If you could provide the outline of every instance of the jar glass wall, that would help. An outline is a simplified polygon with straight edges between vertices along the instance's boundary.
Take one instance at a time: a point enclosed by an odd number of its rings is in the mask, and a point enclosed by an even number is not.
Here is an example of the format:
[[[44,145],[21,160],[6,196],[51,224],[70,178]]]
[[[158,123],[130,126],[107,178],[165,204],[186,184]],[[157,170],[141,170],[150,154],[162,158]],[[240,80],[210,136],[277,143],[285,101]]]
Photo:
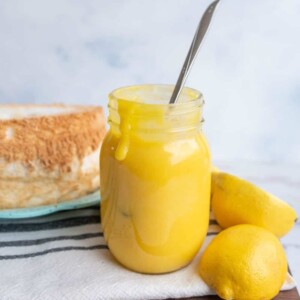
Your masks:
[[[120,263],[130,269],[144,273],[161,273],[168,272],[181,268],[189,263],[197,253],[205,237],[209,221],[210,171],[211,167],[209,149],[201,128],[203,100],[200,92],[185,87],[177,104],[168,105],[174,87],[167,85],[143,85],[123,88],[113,91],[109,97],[109,122],[110,128],[103,142],[100,159],[101,216],[105,239],[111,252]]]

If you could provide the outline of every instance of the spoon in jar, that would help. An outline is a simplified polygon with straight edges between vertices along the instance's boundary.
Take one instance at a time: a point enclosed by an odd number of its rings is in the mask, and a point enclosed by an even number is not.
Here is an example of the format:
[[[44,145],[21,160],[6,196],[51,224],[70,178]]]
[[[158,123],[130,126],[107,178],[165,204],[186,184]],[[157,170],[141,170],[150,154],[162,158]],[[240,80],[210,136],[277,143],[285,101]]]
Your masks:
[[[188,53],[184,63],[177,81],[169,103],[172,104],[177,101],[184,84],[189,73],[192,64],[198,52],[201,43],[208,29],[214,12],[216,7],[220,0],[216,0],[211,4],[209,6],[204,13],[202,17],[198,26],[192,42]]]

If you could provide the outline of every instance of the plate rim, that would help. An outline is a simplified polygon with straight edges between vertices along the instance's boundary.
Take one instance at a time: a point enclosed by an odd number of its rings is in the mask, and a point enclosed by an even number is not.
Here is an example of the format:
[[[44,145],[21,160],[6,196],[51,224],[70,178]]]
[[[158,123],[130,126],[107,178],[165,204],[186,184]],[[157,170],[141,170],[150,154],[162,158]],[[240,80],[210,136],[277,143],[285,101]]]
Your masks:
[[[95,205],[100,204],[101,199],[99,189],[93,192],[75,199],[65,201],[55,204],[45,205],[33,207],[18,208],[8,209],[0,209],[0,219],[21,219],[37,217],[52,214],[60,211],[77,209],[91,206]]]

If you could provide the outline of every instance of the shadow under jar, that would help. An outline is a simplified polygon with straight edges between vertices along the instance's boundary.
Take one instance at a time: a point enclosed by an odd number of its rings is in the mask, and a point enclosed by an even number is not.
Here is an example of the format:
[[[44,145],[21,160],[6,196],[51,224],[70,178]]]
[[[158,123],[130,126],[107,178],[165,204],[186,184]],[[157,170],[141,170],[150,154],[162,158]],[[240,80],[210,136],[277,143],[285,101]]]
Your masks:
[[[209,149],[201,128],[203,100],[201,93],[193,89],[184,88],[177,104],[168,104],[174,86],[165,85],[140,85],[117,89],[109,95],[109,121],[110,128],[103,142],[100,158],[101,194],[101,216],[105,239],[112,254],[124,266],[135,271],[145,273],[162,273],[174,271],[187,265],[197,253],[206,235],[209,221],[210,175],[211,166]]]

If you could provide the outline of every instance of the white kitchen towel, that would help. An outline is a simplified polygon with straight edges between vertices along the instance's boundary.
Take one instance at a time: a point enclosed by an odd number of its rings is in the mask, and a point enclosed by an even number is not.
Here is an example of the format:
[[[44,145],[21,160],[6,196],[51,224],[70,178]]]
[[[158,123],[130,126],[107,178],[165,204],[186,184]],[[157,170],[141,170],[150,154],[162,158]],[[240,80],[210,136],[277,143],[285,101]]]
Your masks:
[[[28,299],[33,300],[44,299],[58,300],[65,299],[75,300],[104,299],[155,299],[178,298],[207,295],[214,295],[213,291],[202,281],[197,272],[197,267],[201,254],[211,239],[221,230],[213,219],[210,220],[209,231],[203,246],[198,254],[190,265],[178,271],[162,275],[144,275],[129,271],[118,264],[110,253],[104,240],[101,226],[99,222],[99,206],[70,211],[60,212],[53,215],[31,219],[17,220],[0,220],[0,300]],[[296,284],[289,275],[282,289],[284,290],[293,288]]]

